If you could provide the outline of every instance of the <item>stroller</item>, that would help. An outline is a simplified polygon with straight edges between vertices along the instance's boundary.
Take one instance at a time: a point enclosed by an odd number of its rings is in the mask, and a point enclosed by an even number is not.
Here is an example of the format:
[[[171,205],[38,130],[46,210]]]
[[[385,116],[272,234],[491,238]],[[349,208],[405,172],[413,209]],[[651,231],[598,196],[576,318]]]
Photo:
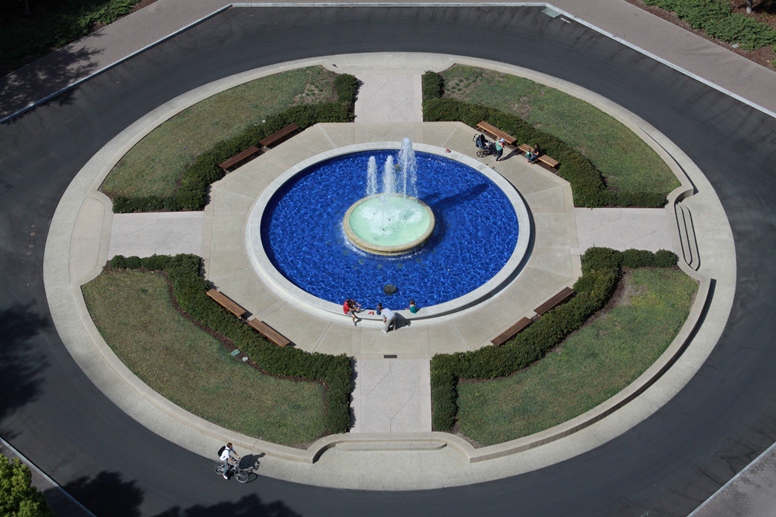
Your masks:
[[[495,152],[495,147],[493,143],[487,140],[487,138],[483,134],[479,134],[472,138],[478,150],[477,149],[476,155],[481,158],[482,157],[494,154]]]

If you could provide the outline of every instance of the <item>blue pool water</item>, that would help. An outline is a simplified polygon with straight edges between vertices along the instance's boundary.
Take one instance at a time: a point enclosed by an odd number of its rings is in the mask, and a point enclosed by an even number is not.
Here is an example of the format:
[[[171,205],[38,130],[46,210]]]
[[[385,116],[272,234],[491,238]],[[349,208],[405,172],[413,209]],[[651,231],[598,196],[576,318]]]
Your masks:
[[[341,304],[345,298],[353,298],[365,307],[374,307],[379,301],[389,308],[404,309],[412,298],[422,308],[450,301],[474,290],[488,281],[501,270],[515,249],[519,232],[517,217],[507,197],[491,180],[472,168],[450,159],[416,151],[418,196],[433,210],[436,218],[435,230],[425,245],[411,254],[390,258],[368,254],[351,246],[344,233],[342,220],[347,209],[366,194],[367,166],[369,157],[374,155],[379,165],[397,151],[384,150],[349,154],[318,163],[296,175],[277,191],[265,209],[261,226],[262,243],[271,262],[288,280],[305,291],[324,300]],[[384,295],[383,288],[388,283],[399,288],[393,295]]]

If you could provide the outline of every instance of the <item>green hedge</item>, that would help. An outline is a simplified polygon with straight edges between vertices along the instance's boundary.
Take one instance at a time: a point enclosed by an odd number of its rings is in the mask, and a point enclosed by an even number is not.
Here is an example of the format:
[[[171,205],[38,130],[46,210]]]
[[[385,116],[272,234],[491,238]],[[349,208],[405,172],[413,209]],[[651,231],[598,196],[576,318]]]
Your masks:
[[[443,89],[444,79],[439,73],[428,71],[422,75],[422,93],[423,99],[441,98],[443,95]]]
[[[726,42],[737,43],[744,49],[753,50],[769,45],[776,45],[776,30],[752,17],[738,13],[734,13],[729,3],[724,0],[644,0],[646,5],[653,5],[668,11],[672,11],[680,18],[687,22],[692,28],[704,30],[708,35]]]
[[[113,200],[113,212],[118,213],[127,213],[132,212],[202,210],[209,200],[207,194],[209,185],[226,175],[217,165],[292,123],[296,123],[301,129],[305,129],[317,123],[326,122],[351,122],[354,118],[353,109],[358,89],[358,81],[353,75],[339,75],[334,81],[338,96],[338,102],[294,106],[276,115],[267,118],[266,122],[260,125],[247,127],[241,134],[217,144],[199,156],[184,172],[180,184],[172,196],[148,196],[136,197],[116,196]]]
[[[639,192],[623,192],[608,190],[601,174],[586,157],[557,138],[534,127],[519,117],[487,107],[447,98],[423,98],[423,115],[425,121],[460,121],[474,128],[480,121],[484,120],[517,138],[518,143],[539,144],[543,152],[561,162],[557,173],[571,184],[575,206],[593,208],[611,206],[663,207],[666,202],[665,196],[659,193]]]
[[[500,347],[488,346],[475,351],[436,355],[431,359],[432,423],[435,431],[450,431],[454,427],[458,410],[456,387],[460,379],[492,379],[510,375],[540,359],[549,351],[563,341],[569,334],[578,329],[596,312],[602,309],[612,296],[621,277],[622,267],[674,267],[678,261],[676,255],[664,250],[654,253],[648,251],[632,250],[621,252],[606,248],[589,248],[582,259],[582,275],[574,285],[575,296],[566,303],[555,308]]]
[[[359,87],[359,82],[357,78],[350,74],[341,74],[336,77],[334,84],[338,99],[338,102],[352,106],[355,104]]]
[[[265,372],[275,375],[323,382],[326,388],[326,424],[328,433],[342,433],[348,431],[350,424],[350,398],[352,382],[352,368],[349,358],[344,354],[336,356],[318,353],[309,353],[293,347],[280,347],[269,342],[245,323],[239,320],[207,296],[206,292],[210,287],[200,274],[201,258],[194,255],[156,256],[146,258],[115,256],[110,262],[110,268],[124,269],[164,270],[172,284],[173,294],[178,305],[197,322],[230,340]]]

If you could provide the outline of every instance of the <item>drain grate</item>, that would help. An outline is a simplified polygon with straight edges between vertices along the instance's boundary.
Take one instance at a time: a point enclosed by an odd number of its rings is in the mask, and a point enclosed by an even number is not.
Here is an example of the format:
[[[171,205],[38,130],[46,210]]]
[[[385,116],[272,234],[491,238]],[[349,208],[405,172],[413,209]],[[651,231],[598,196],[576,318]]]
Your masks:
[[[389,359],[394,359],[399,357],[396,355],[384,355],[384,358]]]

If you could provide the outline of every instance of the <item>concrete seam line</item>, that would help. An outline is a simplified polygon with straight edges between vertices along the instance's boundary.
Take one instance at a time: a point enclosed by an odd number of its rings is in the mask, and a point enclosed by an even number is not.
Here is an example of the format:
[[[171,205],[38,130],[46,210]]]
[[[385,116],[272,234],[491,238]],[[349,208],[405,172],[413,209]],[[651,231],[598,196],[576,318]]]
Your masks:
[[[731,478],[728,482],[723,485],[699,506],[692,512],[687,517],[694,517],[732,484],[746,473],[757,463],[776,448],[776,443],[774,443],[764,451],[760,455],[747,465],[741,471]]]
[[[69,500],[75,504],[88,515],[92,517],[97,517],[71,495],[60,485],[43,471],[39,468],[30,460],[0,436],[0,443],[7,448],[27,466],[41,476]]]

